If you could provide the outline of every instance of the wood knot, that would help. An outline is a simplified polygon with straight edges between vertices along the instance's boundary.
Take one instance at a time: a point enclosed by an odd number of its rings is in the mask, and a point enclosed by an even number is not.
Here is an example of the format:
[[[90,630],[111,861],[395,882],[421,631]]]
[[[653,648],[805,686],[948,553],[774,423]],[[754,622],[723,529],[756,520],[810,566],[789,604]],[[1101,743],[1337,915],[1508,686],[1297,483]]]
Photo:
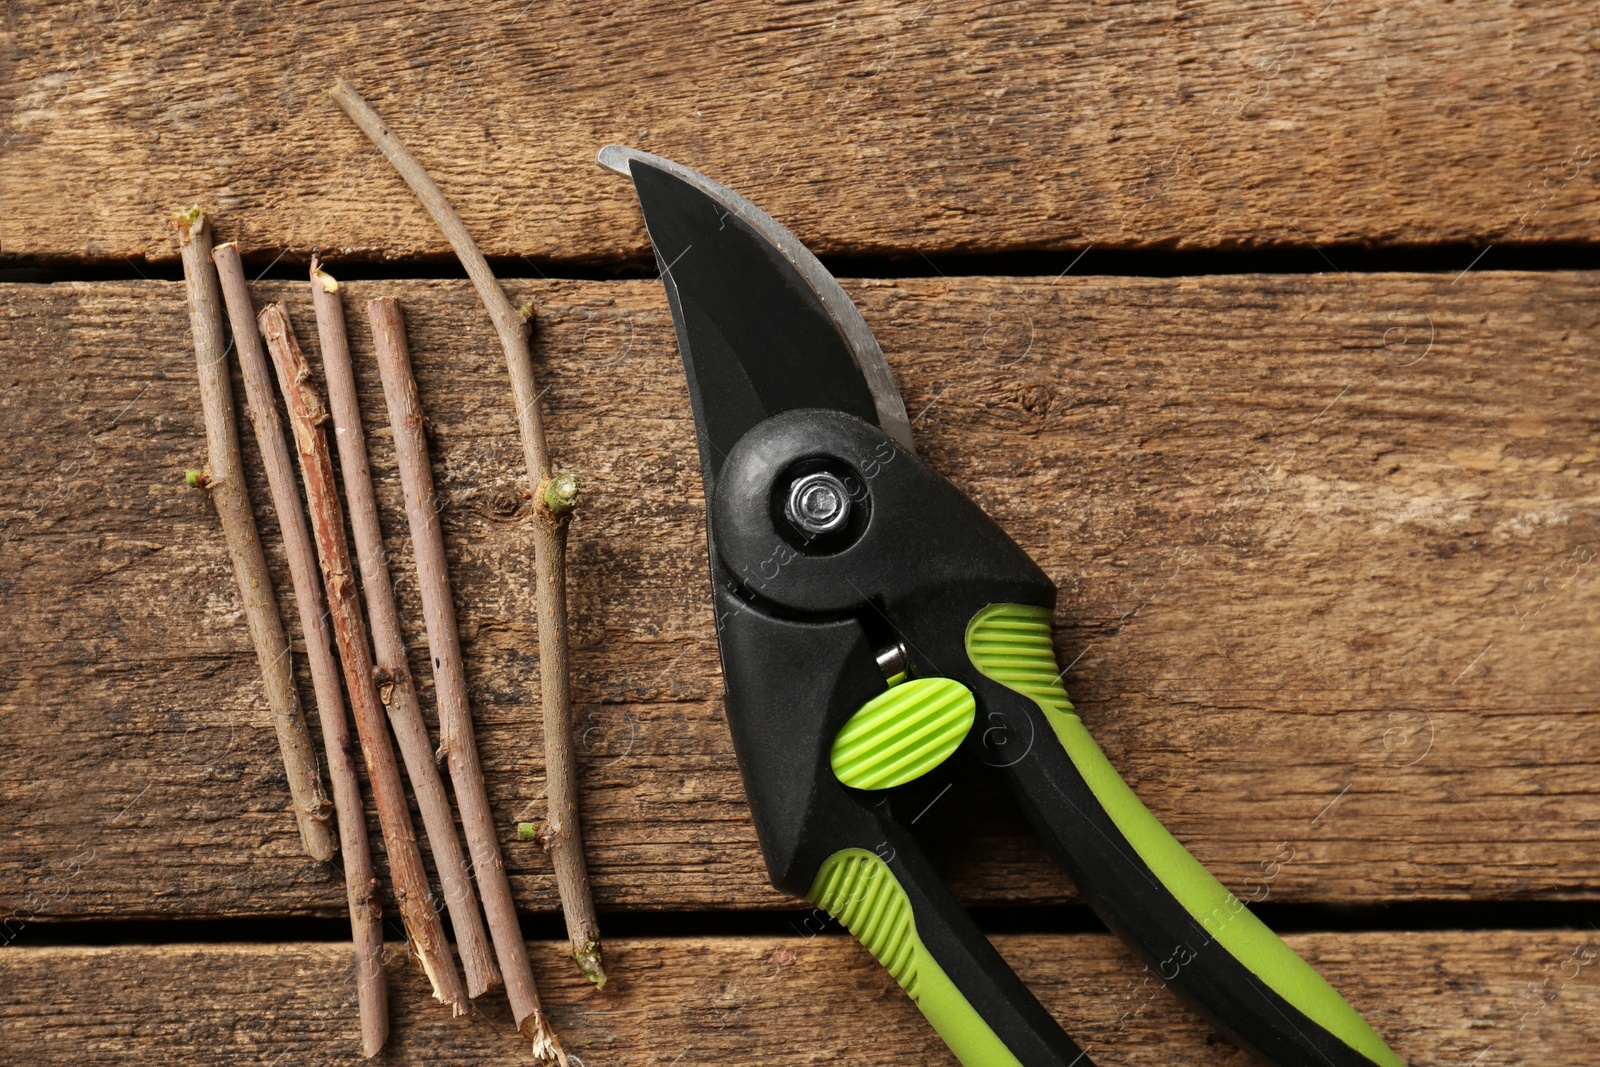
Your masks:
[[[1029,413],[1038,416],[1046,414],[1053,404],[1053,393],[1049,386],[1041,382],[1025,384],[1019,388],[1018,401],[1023,409]]]
[[[521,507],[523,495],[511,488],[500,488],[492,497],[489,503],[489,509],[494,516],[505,518],[513,516]]]

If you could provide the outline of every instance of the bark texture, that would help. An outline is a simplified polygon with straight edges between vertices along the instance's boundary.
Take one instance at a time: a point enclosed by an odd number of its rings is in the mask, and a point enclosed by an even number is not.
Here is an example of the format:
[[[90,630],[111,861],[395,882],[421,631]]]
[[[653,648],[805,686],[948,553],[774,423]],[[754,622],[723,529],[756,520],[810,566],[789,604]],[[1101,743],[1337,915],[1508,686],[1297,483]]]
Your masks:
[[[388,870],[410,947],[430,980],[435,998],[451,1007],[453,1015],[465,1014],[471,1006],[443,929],[415,833],[386,718],[377,689],[366,624],[361,611],[325,432],[326,408],[282,304],[272,304],[257,317],[276,368],[280,389],[288,408],[333,629],[385,845]]]
[[[325,861],[333,857],[332,806],[322,785],[316,754],[294,682],[290,650],[245,482],[224,330],[224,305],[212,253],[212,238],[208,218],[197,210],[173,216],[183,260],[208,460],[197,480],[215,507],[241,599],[246,627],[253,642],[303,845],[312,858]]]
[[[424,418],[412,376],[401,314],[393,300],[379,299],[368,306],[411,535],[440,721],[440,757],[448,766],[508,996],[519,1028],[532,1040],[536,1056],[563,1059],[560,1044],[548,1027],[541,1007],[499,847],[473,727],[453,597],[423,428]]]
[[[354,743],[346,714],[338,659],[334,652],[316,552],[299,493],[294,463],[278,414],[275,387],[236,245],[220,245],[213,253],[226,302],[247,398],[247,408],[261,455],[299,615],[336,808],[346,893],[357,963],[357,984],[363,1056],[374,1057],[386,1042],[389,1028],[379,888],[371,855]]]
[[[379,695],[387,710],[438,873],[466,979],[468,996],[476,998],[502,982],[495,964],[450,803],[411,676],[374,495],[341,298],[334,279],[313,269],[311,284],[330,413],[361,576],[361,585],[372,634]]]

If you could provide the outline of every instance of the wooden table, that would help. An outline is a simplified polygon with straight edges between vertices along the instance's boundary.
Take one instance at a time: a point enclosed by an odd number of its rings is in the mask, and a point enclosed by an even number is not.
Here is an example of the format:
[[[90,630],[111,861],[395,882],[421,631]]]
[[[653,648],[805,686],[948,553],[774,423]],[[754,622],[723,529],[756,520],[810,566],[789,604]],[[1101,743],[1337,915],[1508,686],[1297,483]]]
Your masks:
[[[547,1007],[585,1064],[953,1064],[907,1000],[852,939],[816,930],[766,883],[719,703],[692,426],[666,307],[631,191],[591,161],[612,140],[672,156],[747,193],[829,260],[890,354],[924,455],[992,512],[1060,583],[1057,646],[1084,720],[1151,808],[1231,889],[1253,900],[1413,1064],[1590,1064],[1600,1020],[1600,795],[1597,307],[1597,11],[1590,2],[1238,0],[1222,3],[921,4],[485,4],[387,8],[111,3],[11,3],[0,36],[0,426],[0,710],[0,1060],[10,1063],[314,1064],[359,1058],[340,876],[302,856],[224,548],[207,502],[181,480],[204,454],[194,367],[168,212],[200,201],[264,276],[255,289],[310,324],[304,262],[317,249],[349,283],[348,305],[386,294],[404,302],[434,446],[480,743]],[[543,780],[529,537],[509,388],[488,321],[438,235],[398,180],[320,91],[340,73],[369,96],[455,200],[516,297],[537,307],[537,356],[557,458],[589,485],[572,541],[573,620],[585,828],[613,983],[596,993],[564,957],[549,859],[513,829],[543,809]],[[940,864],[1025,979],[1102,1065],[1244,1061],[1152,981],[1089,915],[993,786],[957,775],[928,818]],[[499,999],[456,1021],[427,1001],[419,971],[393,969],[395,1032],[386,1064],[525,1060]],[[364,316],[350,317],[385,521],[403,575],[410,552]],[[402,606],[427,677],[414,585],[402,580]]]

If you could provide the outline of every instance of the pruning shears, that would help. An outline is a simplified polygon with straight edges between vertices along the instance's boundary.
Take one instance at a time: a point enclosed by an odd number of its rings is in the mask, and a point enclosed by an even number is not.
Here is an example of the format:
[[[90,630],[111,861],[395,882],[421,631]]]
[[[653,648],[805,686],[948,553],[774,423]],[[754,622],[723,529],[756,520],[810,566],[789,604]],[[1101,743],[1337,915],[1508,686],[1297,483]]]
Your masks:
[[[1056,586],[1022,549],[971,500],[916,455],[905,407],[878,342],[840,285],[793,235],[745,198],[689,168],[645,152],[609,145],[597,161],[634,182],[665,289],[689,388],[708,509],[707,540],[728,720],[766,865],[774,885],[823,909],[855,935],[905,990],[965,1067],[1081,1067],[1091,1062],[1016,976],[949,892],[893,809],[894,792],[963,752],[1002,775],[1036,832],[1098,915],[1174,990],[1242,1048],[1279,1067],[1402,1067],[1399,1058],[1339,994],[1186,851],[1131,791],[1091,738],[1067,697],[1051,639]]]

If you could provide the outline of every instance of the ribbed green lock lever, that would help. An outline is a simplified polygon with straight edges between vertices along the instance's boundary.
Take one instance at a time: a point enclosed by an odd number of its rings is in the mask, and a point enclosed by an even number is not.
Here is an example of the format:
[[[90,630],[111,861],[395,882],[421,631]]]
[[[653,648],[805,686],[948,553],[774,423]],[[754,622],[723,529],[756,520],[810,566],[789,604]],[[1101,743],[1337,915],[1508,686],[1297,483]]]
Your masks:
[[[896,684],[861,707],[841,728],[832,745],[829,761],[837,778],[846,785],[867,790],[888,789],[916,779],[944,761],[954,752],[970,729],[975,717],[975,696],[961,683],[946,678],[921,678]]]

